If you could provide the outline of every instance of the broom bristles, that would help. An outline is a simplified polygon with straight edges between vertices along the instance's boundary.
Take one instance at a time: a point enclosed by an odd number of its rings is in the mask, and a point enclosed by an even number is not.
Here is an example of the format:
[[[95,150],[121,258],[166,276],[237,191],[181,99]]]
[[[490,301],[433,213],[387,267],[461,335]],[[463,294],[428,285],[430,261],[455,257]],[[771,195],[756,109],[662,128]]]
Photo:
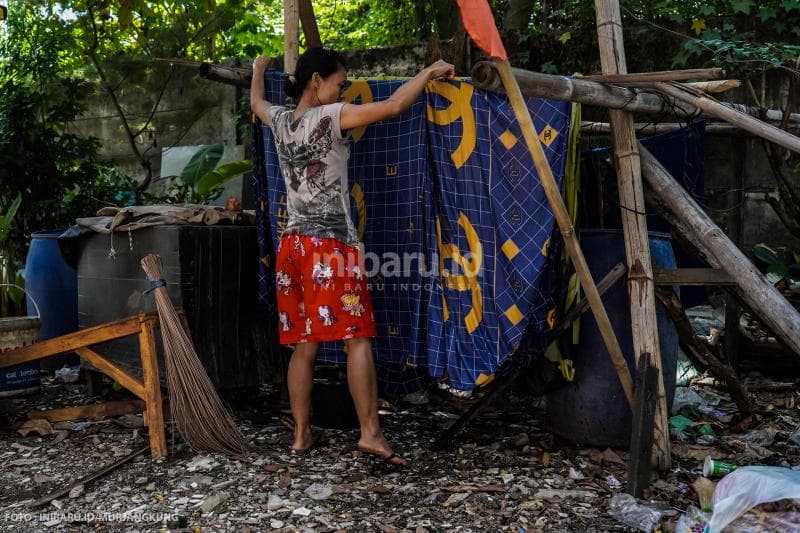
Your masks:
[[[246,440],[230,414],[221,401],[196,352],[191,339],[186,332],[164,286],[158,286],[153,290],[159,318],[164,347],[170,410],[178,431],[191,448],[197,451],[212,452],[242,457],[249,450]],[[163,280],[163,270],[161,256],[151,254],[141,259],[141,266],[150,280]]]

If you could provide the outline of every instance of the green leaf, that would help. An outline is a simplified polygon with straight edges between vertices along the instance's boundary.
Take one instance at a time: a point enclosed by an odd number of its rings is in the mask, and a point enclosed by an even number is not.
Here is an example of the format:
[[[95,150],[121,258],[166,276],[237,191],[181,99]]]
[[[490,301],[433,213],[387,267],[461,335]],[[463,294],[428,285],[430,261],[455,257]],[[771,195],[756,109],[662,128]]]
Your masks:
[[[781,278],[785,278],[789,273],[789,268],[784,264],[773,264],[768,267],[767,272],[768,274],[772,274]]]
[[[783,263],[778,257],[776,251],[763,243],[759,243],[754,246],[752,251],[756,258],[770,266],[775,265],[782,265]]]
[[[731,0],[731,5],[733,9],[734,13],[738,13],[749,14],[752,7],[753,7],[754,3],[752,0]]]
[[[182,181],[194,187],[202,176],[215,168],[222,156],[224,151],[224,146],[222,142],[216,144],[207,146],[198,151],[184,168],[181,173],[181,177]]]
[[[796,0],[783,0],[781,3],[781,8],[788,13],[794,10],[800,11],[800,3]]]
[[[252,160],[241,160],[223,165],[216,169],[203,175],[197,183],[197,192],[201,195],[206,196],[232,179],[245,173],[252,171],[253,165]]]
[[[9,207],[5,215],[0,216],[0,248],[4,248],[5,241],[7,239],[12,227],[13,220],[21,204],[22,200],[21,193],[18,193],[15,199]]]
[[[699,10],[700,14],[706,16],[714,14],[716,11],[715,5],[711,4],[700,5]]]
[[[765,22],[776,17],[777,17],[777,9],[765,7],[762,7],[757,15],[759,19],[763,22]]]

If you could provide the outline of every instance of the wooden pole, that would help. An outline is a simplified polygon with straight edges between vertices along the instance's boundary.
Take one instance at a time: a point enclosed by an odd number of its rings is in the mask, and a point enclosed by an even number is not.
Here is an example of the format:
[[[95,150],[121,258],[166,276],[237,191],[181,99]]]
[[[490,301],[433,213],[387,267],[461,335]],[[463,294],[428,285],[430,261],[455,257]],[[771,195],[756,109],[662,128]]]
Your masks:
[[[653,85],[658,90],[675,98],[690,104],[710,114],[737,126],[765,139],[796,153],[800,153],[800,137],[795,136],[775,126],[771,125],[749,115],[727,106],[707,96],[689,91],[677,85],[661,82]]]
[[[650,253],[640,161],[632,115],[621,110],[610,110],[610,119],[620,202],[627,261],[629,270],[628,285],[631,310],[631,326],[634,354],[638,366],[640,357],[650,357],[652,366],[658,369],[656,414],[654,424],[652,456],[654,465],[663,470],[670,469],[671,463],[668,417],[669,407],[667,406],[655,305],[655,290]],[[595,0],[598,39],[603,74],[625,74],[627,70],[619,5],[616,0]]]
[[[800,357],[800,313],[786,299],[730,240],[725,234],[708,216],[696,202],[646,149],[640,145],[642,164],[642,173],[648,184],[653,196],[680,221],[683,231],[689,234],[692,240],[708,258],[711,264],[725,270],[737,283],[737,292],[763,322]]]
[[[598,291],[577,239],[567,210],[549,164],[546,158],[528,110],[508,61],[495,59],[496,65],[514,111],[549,203],[553,211],[568,252],[577,272],[579,279],[588,299],[602,337],[629,403],[633,406],[633,389],[632,378]]]
[[[284,71],[288,74],[294,74],[299,54],[299,21],[298,0],[284,0]]]
[[[298,10],[303,32],[305,39],[307,48],[315,48],[322,47],[322,43],[315,17],[311,0],[299,0]]]

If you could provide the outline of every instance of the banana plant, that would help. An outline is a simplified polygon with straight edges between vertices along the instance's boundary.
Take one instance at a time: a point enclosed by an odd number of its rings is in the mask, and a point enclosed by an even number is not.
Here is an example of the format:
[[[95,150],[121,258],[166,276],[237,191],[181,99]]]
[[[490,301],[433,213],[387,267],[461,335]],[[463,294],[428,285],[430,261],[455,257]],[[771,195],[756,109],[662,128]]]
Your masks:
[[[224,184],[233,179],[252,170],[252,161],[247,159],[232,162],[216,167],[223,156],[224,148],[223,142],[212,145],[206,146],[196,152],[181,172],[180,181],[171,188],[174,196],[185,202],[203,204],[215,199],[222,191]]]

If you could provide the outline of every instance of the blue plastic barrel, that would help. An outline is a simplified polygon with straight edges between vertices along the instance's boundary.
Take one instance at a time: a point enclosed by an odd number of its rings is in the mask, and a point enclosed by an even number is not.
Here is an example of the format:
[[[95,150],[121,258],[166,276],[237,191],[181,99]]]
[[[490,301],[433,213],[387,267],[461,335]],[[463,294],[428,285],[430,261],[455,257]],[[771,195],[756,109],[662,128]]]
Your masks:
[[[554,432],[579,444],[602,447],[629,447],[632,428],[631,410],[592,314],[588,312],[582,315],[580,326],[580,341],[574,361],[576,379],[565,387],[557,390],[547,396],[547,413]],[[597,282],[618,263],[626,263],[624,240],[621,230],[585,230],[580,231],[580,243],[593,277]],[[602,299],[632,376],[636,375],[627,284],[624,277],[604,294]],[[672,403],[675,388],[678,341],[677,331],[658,300],[656,306],[662,364],[668,407]],[[669,234],[649,232],[652,263],[661,268],[676,268]]]
[[[63,335],[78,330],[77,272],[62,260],[57,240],[64,230],[34,232],[26,260],[25,275],[26,291],[30,295],[27,302],[28,309],[32,309],[30,297],[34,299],[40,308],[41,324],[38,340],[43,340]],[[72,355],[45,359],[40,362],[44,370],[54,370],[66,364],[75,364],[79,362],[77,356]]]

